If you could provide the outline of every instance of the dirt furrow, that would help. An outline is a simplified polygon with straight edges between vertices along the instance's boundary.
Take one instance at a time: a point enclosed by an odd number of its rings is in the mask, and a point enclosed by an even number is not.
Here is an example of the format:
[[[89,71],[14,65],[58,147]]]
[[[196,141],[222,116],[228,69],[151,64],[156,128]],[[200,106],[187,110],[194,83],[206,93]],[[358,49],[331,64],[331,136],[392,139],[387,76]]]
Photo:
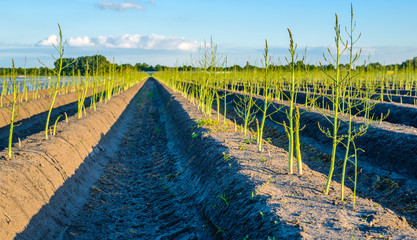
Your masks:
[[[340,202],[340,184],[332,182],[331,192],[328,196],[321,193],[326,181],[326,176],[306,166],[304,176],[288,175],[288,153],[280,147],[276,147],[273,139],[271,144],[264,142],[264,152],[259,153],[254,143],[242,135],[230,121],[225,125],[211,121],[198,112],[197,108],[162,85],[161,92],[170,92],[165,94],[165,101],[171,103],[168,109],[171,117],[176,124],[172,131],[177,133],[177,138],[183,143],[179,147],[187,158],[181,160],[186,164],[189,160],[189,166],[183,173],[192,187],[194,200],[210,225],[217,230],[217,237],[225,239],[301,239],[347,239],[360,238],[413,239],[415,232],[408,224],[405,218],[397,216],[389,209],[382,207],[371,200],[358,197],[356,209],[352,209],[352,192],[346,188],[346,202]],[[284,135],[276,131],[272,134],[279,137]]]
[[[91,187],[98,178],[112,153],[115,152],[133,114],[132,103],[138,91],[143,86],[144,80],[119,95],[114,97],[104,105],[101,105],[97,112],[87,109],[87,116],[79,119],[75,116],[69,118],[69,122],[58,123],[57,136],[51,136],[49,140],[44,140],[44,134],[40,133],[34,134],[22,141],[22,149],[14,145],[12,159],[5,159],[6,151],[1,151],[2,159],[0,164],[0,239],[55,239],[78,211],[85,201]]]
[[[392,168],[384,169],[376,162],[384,160],[381,158],[367,158],[361,154],[358,159],[359,163],[358,190],[357,194],[362,197],[371,199],[381,205],[391,209],[408,220],[412,226],[417,227],[417,204],[417,179],[409,176]],[[305,136],[301,136],[301,149],[304,163],[313,170],[324,174],[328,174],[331,154],[331,144],[328,144],[326,137],[317,129],[307,129],[317,124],[320,119],[314,117],[314,113],[309,113],[305,118],[306,128],[300,132]],[[264,138],[270,140],[271,144],[284,149],[288,149],[288,140],[285,134],[283,127],[275,122],[267,119],[264,134]],[[334,180],[340,182],[344,152],[343,147],[339,147],[336,164],[336,174]],[[230,120],[234,120],[239,124],[243,124],[241,118],[236,114],[235,110],[236,106],[232,100],[227,106],[227,115]],[[393,143],[399,140],[375,137],[369,136],[374,139],[369,145],[378,143],[380,141],[389,141]],[[347,175],[351,177],[354,173],[354,167],[348,164],[347,171]],[[379,129],[372,125],[370,134],[374,133]],[[353,182],[350,180],[345,183],[348,187],[353,187]],[[287,121],[282,116],[278,118],[274,118],[275,121]],[[387,151],[388,147],[384,148],[380,148],[379,151]],[[252,124],[252,130],[256,132],[256,126]],[[221,104],[221,113],[225,107]],[[306,130],[309,134],[303,134]],[[394,137],[395,133],[390,133]],[[405,157],[408,161],[413,161]],[[278,117],[278,114],[273,115]],[[385,125],[390,125],[386,122]],[[366,142],[366,140],[360,143]]]
[[[372,122],[368,129],[366,134],[356,139],[356,145],[365,151],[360,153],[361,159],[367,159],[368,163],[379,167],[389,171],[394,171],[415,178],[417,177],[417,162],[415,158],[417,136],[415,128],[386,122]],[[318,122],[323,129],[332,129],[332,123],[327,120],[321,113],[316,110],[310,108],[300,107],[301,116],[300,119],[300,125],[305,127],[300,134],[313,140],[322,145],[331,145],[331,139],[322,134],[318,126]],[[285,101],[276,102],[276,100],[268,110],[268,114],[272,114],[271,118],[276,122],[288,121],[285,112],[289,107],[289,103]],[[239,102],[238,94],[240,97],[242,93],[234,93],[227,96],[227,102],[235,106],[234,102]],[[359,117],[355,117],[351,126],[357,129],[364,123],[363,118]],[[340,123],[339,131],[340,135],[346,134],[348,128],[346,119]],[[256,97],[257,105],[261,106],[263,103],[262,97]],[[257,116],[261,116],[260,111]],[[281,111],[275,111],[281,108]]]
[[[51,143],[45,151],[52,161],[65,160],[65,151],[74,155],[74,149],[79,150],[81,160],[89,152],[86,162],[94,162],[80,171],[68,167],[66,161],[61,164],[65,178],[56,183],[60,189],[48,192],[49,196],[41,201],[45,206],[32,218],[24,231],[17,239],[238,239],[339,239],[362,238],[411,239],[416,233],[403,218],[395,214],[390,210],[370,200],[358,197],[356,209],[352,209],[352,192],[346,188],[346,202],[339,201],[339,184],[333,181],[330,195],[320,193],[326,181],[326,176],[314,169],[308,167],[313,160],[306,163],[304,176],[288,175],[287,151],[273,143],[264,142],[264,152],[258,152],[255,144],[247,139],[231,121],[219,123],[202,115],[196,106],[161,83],[151,78],[143,86],[126,111],[122,127],[116,123],[110,131],[116,131],[118,140],[114,140],[115,133],[105,135],[106,144],[92,142],[84,147],[82,136],[95,132],[96,118],[87,119],[91,130],[78,125],[70,125],[74,132],[66,138],[75,148],[70,151]],[[15,223],[14,217],[9,210],[1,222],[4,226]],[[101,148],[115,148],[105,155],[99,154]],[[40,169],[45,167],[44,162],[34,162]],[[86,151],[91,144],[97,151]],[[40,191],[44,189],[41,185],[33,189]],[[96,176],[83,180],[93,172]],[[67,129],[63,129],[61,135],[66,136]],[[117,109],[119,105],[113,104],[111,109]],[[274,135],[280,136],[275,130]]]
[[[34,134],[39,133],[45,130],[46,119],[49,112],[45,111],[35,115],[31,115],[30,117],[23,119],[15,123],[17,127],[14,128],[13,137],[13,143],[17,143],[19,139],[23,140],[30,136]],[[56,119],[61,116],[58,122],[62,122],[66,119],[63,113],[67,114],[67,117],[72,117],[78,113],[78,102],[73,102],[62,106],[58,106],[54,108],[51,114],[50,122],[55,123]],[[8,125],[0,128],[0,151],[4,149],[8,146],[10,126]],[[91,99],[87,98],[84,104],[86,108],[90,108],[90,100]]]
[[[148,81],[142,89],[137,103],[136,114],[123,141],[121,149],[113,158],[105,168],[105,172],[91,190],[91,195],[90,199],[73,222],[65,232],[63,239],[197,239],[201,238],[204,223],[194,212],[191,202],[184,198],[184,194],[180,194],[183,190],[178,183],[178,179],[170,180],[170,176],[178,172],[177,165],[177,156],[169,151],[165,125],[161,118],[163,107],[157,99],[154,83]]]

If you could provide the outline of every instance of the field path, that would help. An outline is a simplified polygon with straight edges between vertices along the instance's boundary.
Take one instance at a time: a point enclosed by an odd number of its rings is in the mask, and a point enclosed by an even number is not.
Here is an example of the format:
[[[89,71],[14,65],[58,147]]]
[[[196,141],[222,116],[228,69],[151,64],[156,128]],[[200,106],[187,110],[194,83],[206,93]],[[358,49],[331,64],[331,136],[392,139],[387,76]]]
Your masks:
[[[170,152],[162,115],[164,110],[159,102],[153,81],[148,81],[141,90],[134,119],[131,124],[122,144],[121,149],[108,164],[98,182],[92,188],[90,198],[76,218],[63,234],[62,239],[200,239],[204,223],[198,216],[190,201],[182,198],[178,192],[186,191],[180,183],[181,179],[169,180],[169,174],[175,174],[179,171],[175,154]]]

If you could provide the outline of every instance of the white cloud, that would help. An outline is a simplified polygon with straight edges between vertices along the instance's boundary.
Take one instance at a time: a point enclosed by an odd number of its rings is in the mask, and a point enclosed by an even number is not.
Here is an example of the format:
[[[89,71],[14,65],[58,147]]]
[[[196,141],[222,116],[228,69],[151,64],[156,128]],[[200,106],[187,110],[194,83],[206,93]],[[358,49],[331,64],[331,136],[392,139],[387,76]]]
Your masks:
[[[117,36],[99,36],[97,39],[98,44],[105,47],[114,48],[139,48],[139,44],[141,40],[141,35],[135,34],[123,34],[125,35]]]
[[[101,1],[97,3],[98,8],[103,9],[108,9],[117,11],[132,10],[144,10],[145,6],[143,5],[137,4],[130,2],[119,3],[115,2],[105,1]]]
[[[80,36],[73,38],[71,37],[68,42],[68,43],[70,46],[79,47],[91,47],[96,45],[91,41],[91,39],[89,37],[85,36]]]
[[[187,40],[186,39],[182,37],[168,36],[159,35],[155,34],[152,34],[147,36],[143,36],[141,39],[141,48],[148,49],[158,49],[171,50],[192,51],[196,51],[201,44],[200,42]]]
[[[202,45],[198,41],[188,40],[182,37],[158,35],[156,34],[145,35],[135,34],[125,34],[121,35],[116,35],[92,37],[82,36],[70,37],[67,43],[71,47],[100,47],[124,49],[135,49],[158,50],[166,50],[191,51],[195,51]],[[53,44],[57,44],[57,35],[51,35],[46,39],[41,41],[36,45],[45,46],[50,46]]]
[[[38,43],[38,45],[43,46],[48,46],[57,45],[58,43],[58,37],[55,35],[53,34],[48,37],[48,38],[43,40]]]

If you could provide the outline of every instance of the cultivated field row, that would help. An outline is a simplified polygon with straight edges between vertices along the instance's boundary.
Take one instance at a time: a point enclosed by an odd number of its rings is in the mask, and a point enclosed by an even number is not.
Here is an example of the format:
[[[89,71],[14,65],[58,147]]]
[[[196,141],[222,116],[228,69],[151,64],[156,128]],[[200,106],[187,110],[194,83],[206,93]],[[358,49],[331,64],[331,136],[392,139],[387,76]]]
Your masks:
[[[0,220],[2,238],[33,239],[58,238],[69,239],[87,239],[93,236],[113,236],[127,239],[165,237],[195,237],[207,239],[268,239],[295,239],[332,236],[336,239],[356,237],[389,237],[393,239],[412,238],[416,233],[403,218],[395,214],[387,205],[378,203],[369,196],[361,192],[356,200],[356,209],[351,208],[352,192],[348,187],[346,202],[338,201],[340,183],[333,181],[331,194],[325,195],[320,192],[327,178],[322,172],[327,156],[312,144],[305,144],[302,149],[305,161],[303,176],[287,174],[287,153],[282,132],[275,130],[272,122],[266,129],[263,152],[258,152],[254,133],[245,137],[234,113],[229,111],[225,122],[207,118],[190,99],[185,98],[155,79],[148,79],[112,99],[95,112],[88,110],[86,117],[76,121],[76,116],[69,117],[69,122],[59,122],[57,135],[45,142],[42,133],[33,134],[21,142],[25,148],[17,151],[13,158],[0,164],[2,216]],[[375,183],[374,193],[387,191],[391,194],[398,188],[384,185],[386,180]],[[367,173],[364,167],[363,182]]]

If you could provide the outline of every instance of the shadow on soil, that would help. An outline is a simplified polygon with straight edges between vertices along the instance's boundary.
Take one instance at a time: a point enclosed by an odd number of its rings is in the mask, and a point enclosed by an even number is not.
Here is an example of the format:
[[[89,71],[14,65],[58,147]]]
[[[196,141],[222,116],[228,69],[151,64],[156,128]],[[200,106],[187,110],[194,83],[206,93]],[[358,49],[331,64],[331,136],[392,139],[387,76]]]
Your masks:
[[[417,161],[414,153],[417,152],[417,147],[414,142],[417,142],[417,134],[409,132],[401,133],[397,131],[392,131],[386,128],[381,128],[375,123],[370,126],[367,132],[364,136],[357,138],[356,145],[366,151],[360,155],[367,158],[370,163],[391,171],[393,170],[400,173],[407,174],[414,178],[417,178]],[[321,144],[331,145],[331,139],[326,137],[319,131],[318,122],[324,129],[332,127],[331,123],[320,114],[313,111],[307,111],[304,109],[300,109],[301,114],[300,125],[306,127],[299,133],[304,136],[311,138]],[[281,112],[274,113],[271,117],[278,122],[282,122],[286,121],[288,124],[285,112],[289,107],[279,103],[274,102],[269,109],[267,113],[272,113],[277,109],[283,107]],[[231,105],[231,108],[235,108],[234,101],[239,101],[236,93],[228,96],[227,102]],[[341,122],[339,132],[341,134],[346,134],[348,128],[346,122]],[[351,126],[358,128],[362,123],[355,121]],[[263,100],[256,99],[258,105],[263,105]],[[260,111],[257,116],[260,117]]]
[[[389,208],[401,215],[407,217],[411,225],[417,228],[417,218],[414,216],[413,211],[408,209],[409,202],[417,202],[415,177],[417,176],[417,162],[414,155],[417,150],[415,143],[417,140],[417,136],[412,134],[396,132],[378,128],[378,126],[370,126],[366,134],[356,140],[356,145],[366,151],[358,156],[360,173],[358,177],[359,187],[358,185],[357,195],[364,198],[370,198],[384,206]],[[305,112],[301,118],[301,125],[306,127],[301,131],[302,137],[306,137],[307,141],[312,144],[322,153],[312,159],[307,160],[303,159],[304,163],[311,169],[327,176],[330,164],[331,139],[326,137],[318,128],[318,122],[326,128],[331,128],[330,123],[317,113],[311,112]],[[268,119],[265,125],[264,138],[277,138],[277,135],[285,136],[284,128]],[[238,101],[239,99],[234,95],[230,95],[227,102],[228,112],[228,119],[235,120],[238,124],[242,124],[241,119],[237,117],[233,110],[236,106],[233,100]],[[340,145],[335,168],[335,174],[333,180],[340,183],[340,174],[338,174],[341,170],[343,154],[344,154],[342,147]],[[279,137],[279,141],[272,141],[272,145],[288,150],[288,143],[286,137]],[[285,113],[276,113],[271,116],[275,121],[282,122],[287,121]],[[347,129],[346,124],[342,122],[339,134],[343,134]],[[348,166],[347,171],[347,176],[353,176],[353,166]],[[389,178],[390,175],[397,176],[396,172],[404,175],[394,180]],[[347,187],[353,188],[352,182],[348,179],[345,183]],[[400,185],[410,181],[415,182],[409,187]],[[260,171],[271,172],[271,169],[260,169]],[[368,168],[366,173],[361,172],[364,167]],[[263,104],[263,101],[257,99],[258,103]],[[355,123],[354,126],[358,127],[360,123]],[[224,111],[223,104],[220,111]],[[278,107],[282,105],[274,103]],[[213,105],[215,111],[217,107]],[[272,108],[268,111],[272,112]]]
[[[40,132],[45,131],[46,119],[49,111],[46,111],[15,123],[14,131],[13,136],[13,143],[18,143],[19,137],[21,141],[29,136]],[[73,102],[59,107],[52,110],[50,121],[50,127],[53,127],[56,120],[59,116],[61,116],[58,122],[66,121],[65,120],[64,112],[67,114],[68,118],[77,114],[78,114],[78,102]],[[8,144],[8,139],[9,135],[10,125],[0,128],[0,150],[7,148]],[[85,102],[85,108],[90,107],[91,99],[86,97]]]
[[[117,147],[120,143],[126,129],[126,124],[132,120],[132,110],[139,94],[139,91],[131,100],[119,119],[115,122],[106,135],[102,134],[99,143],[85,159],[73,175],[69,177],[65,175],[61,176],[66,180],[62,186],[58,188],[50,199],[30,221],[23,232],[17,234],[15,239],[59,239],[61,234],[70,223],[71,219],[76,215],[88,198],[91,187],[98,179],[112,154],[117,150]],[[66,110],[69,117],[69,112],[73,114],[77,114],[77,102],[53,110],[58,115]],[[48,160],[54,162],[44,152],[37,153]],[[41,118],[45,116],[44,112],[35,118]],[[90,105],[88,101],[86,108]],[[28,120],[32,121],[32,117]],[[33,130],[30,134],[34,134]]]
[[[242,239],[246,237],[250,239],[266,239],[271,236],[280,239],[301,239],[299,228],[284,221],[271,212],[271,208],[265,203],[269,197],[256,195],[255,186],[259,183],[240,173],[242,169],[235,158],[231,157],[225,161],[224,156],[229,153],[227,148],[221,142],[206,134],[209,130],[203,127],[199,127],[195,121],[200,113],[195,107],[190,105],[186,99],[176,94],[160,83],[154,80],[162,100],[166,105],[166,111],[170,117],[171,127],[167,129],[176,139],[174,144],[177,151],[183,156],[182,164],[184,170],[181,176],[186,179],[190,196],[210,226],[214,230],[215,238],[222,239]],[[264,217],[260,212],[264,213]]]

